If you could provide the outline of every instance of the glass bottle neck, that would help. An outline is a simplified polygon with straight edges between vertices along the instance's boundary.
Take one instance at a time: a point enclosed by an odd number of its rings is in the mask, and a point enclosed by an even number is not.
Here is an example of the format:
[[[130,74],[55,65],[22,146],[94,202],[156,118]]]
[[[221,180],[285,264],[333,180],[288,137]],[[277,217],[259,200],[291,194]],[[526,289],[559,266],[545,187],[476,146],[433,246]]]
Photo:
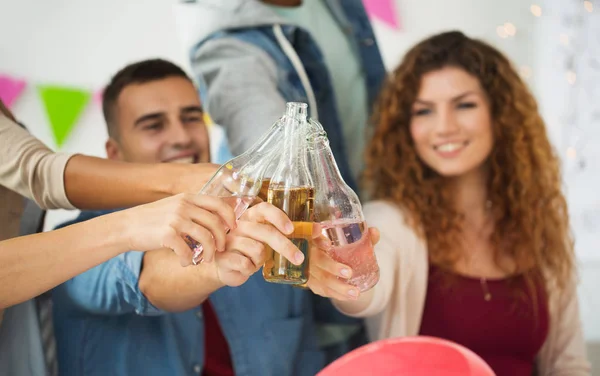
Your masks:
[[[333,181],[346,185],[342,177],[330,147],[328,139],[324,136],[319,136],[312,140],[312,143],[310,147],[310,151],[313,157],[315,163],[324,180],[328,182],[333,182]]]
[[[308,106],[304,103],[298,102],[288,102],[286,105],[286,112],[284,124],[284,130],[285,140],[284,145],[285,149],[284,152],[288,163],[292,163],[294,159],[298,157],[298,156],[294,154],[300,150],[298,149],[304,146],[301,138],[305,131],[304,127],[307,121],[307,110]]]
[[[296,102],[288,102],[286,105],[286,112],[285,116],[291,118],[296,119],[301,122],[306,121],[307,117],[308,107],[306,103]]]
[[[295,152],[300,145],[299,144],[300,139],[299,138],[298,132],[300,129],[300,124],[296,118],[292,117],[287,117],[284,127],[284,153],[283,153],[286,162],[290,165],[292,165],[295,158]]]

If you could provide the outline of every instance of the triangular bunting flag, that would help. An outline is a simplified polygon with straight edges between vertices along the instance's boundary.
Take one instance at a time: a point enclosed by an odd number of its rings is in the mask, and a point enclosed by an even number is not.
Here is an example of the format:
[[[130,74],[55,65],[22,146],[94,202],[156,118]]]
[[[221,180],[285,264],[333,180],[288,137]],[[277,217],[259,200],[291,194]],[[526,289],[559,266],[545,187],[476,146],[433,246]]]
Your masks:
[[[362,0],[366,11],[370,18],[375,19],[379,19],[393,28],[399,30],[401,27],[398,15],[396,11],[395,0]]]
[[[53,86],[39,86],[38,89],[44,103],[48,117],[57,146],[61,147],[71,132],[81,113],[89,101],[91,96],[90,92],[82,90]]]
[[[24,89],[26,86],[26,81],[13,78],[6,75],[0,74],[0,97],[7,108],[11,108],[14,102]]]
[[[93,95],[93,101],[94,103],[99,105],[102,106],[103,96],[104,89],[98,89]]]

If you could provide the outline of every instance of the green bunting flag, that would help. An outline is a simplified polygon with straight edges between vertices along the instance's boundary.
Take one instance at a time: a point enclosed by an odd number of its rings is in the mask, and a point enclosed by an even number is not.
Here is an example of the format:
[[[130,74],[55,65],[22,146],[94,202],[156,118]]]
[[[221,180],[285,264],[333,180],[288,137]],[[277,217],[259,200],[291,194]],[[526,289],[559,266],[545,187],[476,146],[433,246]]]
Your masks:
[[[56,144],[60,148],[64,143],[70,134],[80,115],[88,103],[92,94],[88,91],[70,88],[55,86],[37,86],[45,107]]]

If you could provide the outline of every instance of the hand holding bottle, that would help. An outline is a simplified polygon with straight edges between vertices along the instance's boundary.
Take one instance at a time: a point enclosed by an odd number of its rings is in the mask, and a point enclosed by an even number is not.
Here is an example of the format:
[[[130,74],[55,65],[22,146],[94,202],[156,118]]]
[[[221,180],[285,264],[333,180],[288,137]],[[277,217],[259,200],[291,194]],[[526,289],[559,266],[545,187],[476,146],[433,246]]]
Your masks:
[[[282,130],[281,124],[277,122],[271,128],[253,147],[241,155],[230,160],[219,168],[201,190],[199,193],[223,198],[233,208],[236,219],[240,218],[247,208],[258,196],[262,186],[265,173],[271,165],[270,161],[277,157],[277,152],[282,145],[280,141]],[[207,259],[202,244],[194,241],[188,237],[186,241],[194,253],[192,261],[195,265]]]
[[[290,262],[275,250],[269,249],[268,255],[263,268],[263,276],[267,282],[296,285],[301,285],[307,282],[309,275],[310,256],[309,250],[313,232],[314,186],[307,164],[307,154],[305,138],[308,129],[306,126],[307,104],[291,102],[287,104],[286,115],[282,118],[284,134],[283,143],[278,165],[274,170],[270,179],[266,197],[268,202],[283,210],[293,222],[294,230],[289,236],[290,240],[302,251],[305,257],[305,262],[299,265]]]
[[[260,203],[247,209],[238,221],[237,228],[228,234],[226,240],[225,252],[215,253],[215,265],[218,278],[224,285],[235,287],[245,283],[249,277],[262,267],[267,256],[267,246],[294,265],[300,265],[304,260],[304,255],[286,236],[293,232],[294,226],[284,212],[268,203]]]
[[[265,241],[267,252],[263,267],[263,277],[268,282],[305,287],[310,276],[316,274],[315,280],[312,284],[317,293],[330,295],[331,291],[343,289],[327,286],[327,282],[334,282],[326,272],[337,277],[347,278],[348,284],[357,288],[349,291],[368,291],[379,281],[379,269],[373,249],[371,235],[364,218],[358,196],[344,181],[337,166],[324,129],[318,121],[307,119],[308,107],[303,103],[291,102],[286,104],[286,113],[252,149],[224,164],[200,192],[228,200],[238,219],[257,196],[285,212],[293,224],[293,231],[287,232],[288,238],[304,255],[304,262],[296,264],[285,254],[274,249]],[[322,237],[332,244],[326,249],[327,257],[318,252],[318,265],[315,273],[310,273],[312,244],[315,237]],[[188,245],[194,250],[193,263],[202,262],[204,253],[202,245],[187,238]],[[354,270],[340,268],[341,264],[349,264]],[[319,287],[318,281],[322,282],[323,287]]]
[[[180,235],[185,234],[200,243],[204,245],[206,253],[211,259],[217,249],[222,250],[226,247],[226,227],[236,229],[235,216],[233,210],[224,200],[214,197],[203,195],[179,194],[148,204],[142,205],[114,214],[124,216],[125,221],[128,225],[123,229],[115,229],[115,231],[125,231],[129,242],[128,249],[146,251],[162,248],[170,248],[180,257],[182,266],[190,265],[192,258],[192,252]]]
[[[313,121],[316,126],[311,127],[316,131],[311,133],[307,139],[312,170],[315,176],[314,218],[316,223],[314,232],[328,239],[331,243],[331,247],[327,249],[328,256],[339,263],[352,267],[352,275],[348,280],[349,285],[356,286],[362,293],[370,289],[379,281],[379,270],[371,239],[371,235],[364,218],[360,201],[357,195],[344,181],[338,169],[325,132],[319,131],[317,122]]]
[[[332,244],[328,238],[320,234],[313,241],[313,245],[311,249],[310,272],[310,276],[307,285],[315,294],[341,301],[356,300],[360,295],[360,289],[349,282],[353,275],[353,271],[350,266],[335,261],[329,254]],[[375,228],[368,228],[370,243],[374,246],[379,242],[380,236],[379,231]]]

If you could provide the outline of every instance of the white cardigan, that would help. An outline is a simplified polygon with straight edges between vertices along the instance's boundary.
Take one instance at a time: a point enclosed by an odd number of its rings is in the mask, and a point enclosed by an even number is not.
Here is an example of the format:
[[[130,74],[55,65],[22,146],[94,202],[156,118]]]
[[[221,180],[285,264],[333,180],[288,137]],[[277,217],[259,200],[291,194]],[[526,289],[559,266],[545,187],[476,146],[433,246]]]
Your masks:
[[[373,201],[363,207],[368,226],[378,228],[382,238],[375,248],[380,271],[380,280],[374,288],[374,298],[366,309],[352,316],[367,317],[367,330],[372,341],[386,338],[418,335],[422,318],[428,281],[428,260],[426,244],[405,221],[403,213],[396,205],[381,201]],[[575,282],[568,290],[561,294],[554,291],[550,291],[550,327],[548,336],[537,358],[537,375],[546,376],[590,376],[590,365],[586,359],[585,347],[580,320]]]

